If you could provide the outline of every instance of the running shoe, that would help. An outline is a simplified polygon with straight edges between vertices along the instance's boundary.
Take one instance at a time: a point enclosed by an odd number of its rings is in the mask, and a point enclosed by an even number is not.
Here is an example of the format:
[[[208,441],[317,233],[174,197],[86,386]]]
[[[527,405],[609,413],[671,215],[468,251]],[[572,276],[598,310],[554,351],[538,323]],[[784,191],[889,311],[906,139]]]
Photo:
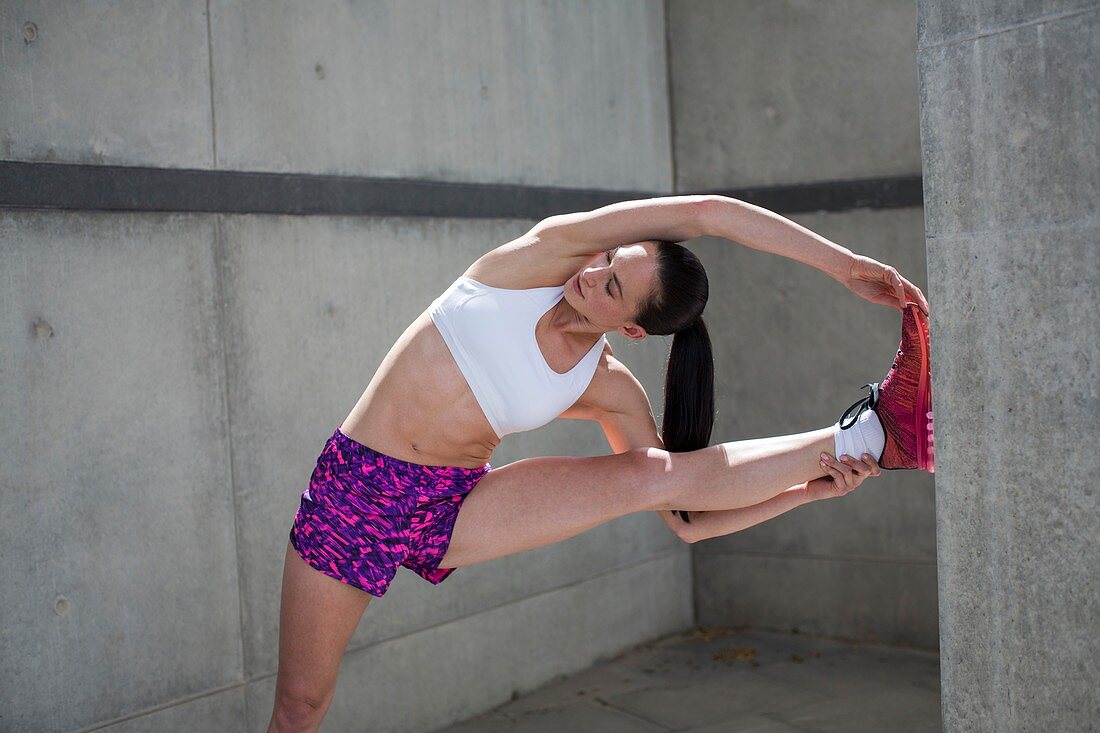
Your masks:
[[[878,462],[881,468],[891,470],[918,469],[934,473],[934,447],[929,327],[927,321],[915,303],[908,303],[903,315],[901,343],[891,369],[882,382],[864,385],[871,393],[847,408],[840,420],[840,428],[846,429],[854,425],[863,411],[871,408],[879,418],[886,436],[885,447]]]

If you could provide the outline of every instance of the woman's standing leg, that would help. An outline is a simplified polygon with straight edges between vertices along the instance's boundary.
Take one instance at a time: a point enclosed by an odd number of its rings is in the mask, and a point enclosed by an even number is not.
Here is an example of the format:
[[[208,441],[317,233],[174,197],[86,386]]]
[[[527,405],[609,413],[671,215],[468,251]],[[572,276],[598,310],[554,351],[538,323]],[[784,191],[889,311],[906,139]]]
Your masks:
[[[288,541],[285,559],[281,594],[279,657],[274,709],[267,733],[282,733],[317,730],[332,700],[342,656],[372,596],[367,593],[315,570],[302,559]]]

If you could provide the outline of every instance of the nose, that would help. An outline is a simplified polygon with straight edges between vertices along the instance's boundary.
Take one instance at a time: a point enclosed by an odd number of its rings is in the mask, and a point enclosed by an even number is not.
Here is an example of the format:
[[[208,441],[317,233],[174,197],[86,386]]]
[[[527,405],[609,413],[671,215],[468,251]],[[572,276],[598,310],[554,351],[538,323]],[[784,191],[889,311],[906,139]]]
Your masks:
[[[599,277],[604,268],[589,266],[582,272],[582,276],[588,285],[593,285],[595,281],[594,279]]]

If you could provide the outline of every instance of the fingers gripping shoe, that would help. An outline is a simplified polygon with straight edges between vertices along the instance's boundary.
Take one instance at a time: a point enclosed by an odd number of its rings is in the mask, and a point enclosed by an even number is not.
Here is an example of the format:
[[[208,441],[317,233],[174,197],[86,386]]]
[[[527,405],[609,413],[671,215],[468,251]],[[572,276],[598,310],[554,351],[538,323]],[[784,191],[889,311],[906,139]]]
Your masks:
[[[886,436],[885,447],[878,464],[884,469],[920,469],[934,474],[934,447],[929,330],[927,321],[915,303],[909,303],[903,315],[901,343],[892,367],[881,384],[877,383],[865,385],[871,393],[848,408],[840,419],[840,429],[847,429],[854,425],[863,411],[871,408],[879,418]]]

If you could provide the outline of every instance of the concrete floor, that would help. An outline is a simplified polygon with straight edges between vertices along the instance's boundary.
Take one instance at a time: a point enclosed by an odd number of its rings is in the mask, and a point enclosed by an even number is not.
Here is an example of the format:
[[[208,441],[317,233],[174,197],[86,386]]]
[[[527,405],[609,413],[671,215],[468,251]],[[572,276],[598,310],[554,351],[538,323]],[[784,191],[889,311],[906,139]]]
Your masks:
[[[827,731],[891,733],[940,731],[939,658],[935,652],[845,642],[802,634],[701,627],[640,646],[626,653],[569,677],[565,677],[478,717],[447,728],[437,733],[562,733],[576,731],[607,733],[686,731],[694,733],[787,733],[795,731]]]

